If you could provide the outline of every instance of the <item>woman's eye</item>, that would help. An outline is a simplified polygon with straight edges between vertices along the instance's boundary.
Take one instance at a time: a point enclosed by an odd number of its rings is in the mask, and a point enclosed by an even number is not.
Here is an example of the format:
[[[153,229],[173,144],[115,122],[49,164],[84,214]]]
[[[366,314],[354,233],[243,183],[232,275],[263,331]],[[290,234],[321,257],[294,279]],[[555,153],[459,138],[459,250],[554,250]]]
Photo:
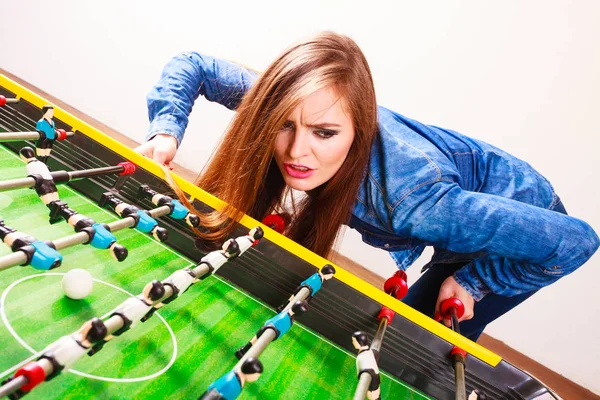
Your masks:
[[[328,139],[336,135],[337,135],[338,132],[333,130],[321,129],[314,131],[314,132],[317,136],[323,139]]]
[[[294,128],[294,126],[293,122],[289,121],[286,121],[282,127],[281,130],[290,130]]]

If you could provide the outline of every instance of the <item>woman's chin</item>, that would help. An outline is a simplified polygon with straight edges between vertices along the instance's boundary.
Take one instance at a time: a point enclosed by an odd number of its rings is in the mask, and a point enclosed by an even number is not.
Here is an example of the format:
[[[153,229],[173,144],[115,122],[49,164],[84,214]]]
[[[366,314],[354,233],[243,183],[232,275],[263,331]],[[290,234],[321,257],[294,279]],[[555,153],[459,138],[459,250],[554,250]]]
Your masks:
[[[317,184],[311,180],[305,179],[299,179],[290,177],[286,177],[285,181],[287,185],[288,186],[294,190],[306,192],[312,190],[318,186],[318,184]]]

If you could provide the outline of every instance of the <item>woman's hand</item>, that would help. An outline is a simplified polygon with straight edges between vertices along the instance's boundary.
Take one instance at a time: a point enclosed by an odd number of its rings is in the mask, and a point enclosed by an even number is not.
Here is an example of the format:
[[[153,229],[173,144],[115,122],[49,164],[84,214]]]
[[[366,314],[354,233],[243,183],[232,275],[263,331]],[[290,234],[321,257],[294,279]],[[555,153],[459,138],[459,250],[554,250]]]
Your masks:
[[[177,149],[177,139],[173,136],[166,134],[158,134],[149,141],[134,149],[141,154],[152,159],[158,163],[163,165],[168,166],[175,156]]]
[[[474,299],[464,288],[457,283],[452,275],[444,280],[441,286],[436,304],[435,310],[436,314],[441,313],[440,306],[444,300],[455,297],[459,299],[463,304],[465,309],[463,316],[459,320],[459,322],[473,318],[474,314]],[[449,327],[451,326],[451,319],[444,319],[444,324]]]

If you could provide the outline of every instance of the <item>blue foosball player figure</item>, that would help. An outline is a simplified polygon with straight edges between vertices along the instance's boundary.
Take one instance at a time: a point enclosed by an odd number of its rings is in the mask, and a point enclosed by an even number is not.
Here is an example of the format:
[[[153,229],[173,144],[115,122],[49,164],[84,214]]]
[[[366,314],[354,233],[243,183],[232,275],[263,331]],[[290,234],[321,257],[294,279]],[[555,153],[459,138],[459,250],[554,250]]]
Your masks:
[[[139,193],[143,196],[151,199],[152,203],[160,207],[165,205],[169,207],[171,211],[169,214],[170,217],[177,220],[183,220],[191,227],[198,227],[200,223],[200,220],[198,216],[192,213],[182,204],[177,200],[175,200],[168,196],[160,194],[152,189],[147,185],[142,185],[139,190]]]
[[[27,257],[27,261],[24,265],[30,265],[39,270],[47,270],[55,268],[61,265],[62,261],[62,255],[56,250],[51,242],[45,242],[38,240],[32,236],[16,230],[10,227],[5,225],[3,219],[0,217],[0,241],[3,241],[13,252],[22,251]]]
[[[36,129],[40,135],[40,137],[36,144],[36,153],[42,162],[46,163],[47,159],[50,155],[53,143],[57,138],[55,122],[53,121],[54,109],[52,105],[45,105],[42,109],[42,117],[36,124]]]
[[[307,300],[308,302],[321,288],[323,283],[327,280],[331,279],[335,273],[335,269],[332,265],[327,264],[318,272],[312,275],[301,283],[294,293],[292,297],[295,295],[304,287],[309,288],[310,294]]]
[[[99,249],[107,249],[116,260],[120,262],[125,260],[128,255],[127,249],[123,246],[117,243],[116,238],[109,228],[107,224],[98,223],[92,219],[81,214],[70,208],[66,202],[60,200],[51,202],[48,206],[50,209],[50,222],[54,223],[63,219],[74,228],[75,232],[84,232],[88,235],[89,240],[83,244],[89,244],[93,247]]]
[[[275,333],[275,338],[272,340],[276,340],[287,333],[290,329],[294,321],[294,317],[308,311],[308,303],[305,301],[299,301],[286,311],[282,311],[269,320],[267,320],[254,337],[245,345],[238,350],[235,354],[238,359],[241,359],[243,355],[247,353],[260,337],[268,330],[273,330]]]
[[[153,218],[148,211],[139,209],[139,208],[131,204],[126,203],[119,199],[112,192],[104,192],[98,204],[101,207],[105,207],[110,206],[121,218],[131,217],[134,221],[132,228],[136,228],[142,232],[151,234],[156,239],[162,242],[166,241],[168,237],[168,232],[165,228],[158,226],[158,222]]]
[[[209,386],[207,391],[201,395],[200,400],[234,400],[239,396],[246,382],[255,382],[263,371],[262,363],[256,358],[250,356],[242,365],[239,369],[235,369],[227,373]]]
[[[309,302],[312,298],[321,288],[324,282],[332,278],[336,272],[334,267],[330,264],[326,264],[319,272],[313,274],[302,282],[300,284],[295,290],[292,294],[288,300],[288,303],[293,300],[296,295],[304,288],[308,289],[309,293],[305,301]],[[277,312],[281,312],[286,306],[285,304],[277,308]]]

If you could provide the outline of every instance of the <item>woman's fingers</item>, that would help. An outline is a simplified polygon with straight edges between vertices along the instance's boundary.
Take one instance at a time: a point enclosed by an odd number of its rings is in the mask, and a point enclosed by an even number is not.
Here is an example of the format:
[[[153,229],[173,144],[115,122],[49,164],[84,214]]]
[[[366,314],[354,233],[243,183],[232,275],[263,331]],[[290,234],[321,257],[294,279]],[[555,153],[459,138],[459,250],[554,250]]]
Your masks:
[[[459,321],[470,320],[474,315],[474,298],[463,288],[457,283],[453,276],[449,276],[441,285],[435,309],[436,313],[441,313],[441,303],[445,300],[451,298],[457,298],[464,304],[464,314],[459,319]],[[443,321],[446,326],[451,327],[451,319],[444,318]]]
[[[162,165],[169,167],[171,162],[175,155],[177,150],[177,141],[175,137],[167,134],[158,134],[149,141],[135,148],[134,150],[147,157],[152,159]]]

